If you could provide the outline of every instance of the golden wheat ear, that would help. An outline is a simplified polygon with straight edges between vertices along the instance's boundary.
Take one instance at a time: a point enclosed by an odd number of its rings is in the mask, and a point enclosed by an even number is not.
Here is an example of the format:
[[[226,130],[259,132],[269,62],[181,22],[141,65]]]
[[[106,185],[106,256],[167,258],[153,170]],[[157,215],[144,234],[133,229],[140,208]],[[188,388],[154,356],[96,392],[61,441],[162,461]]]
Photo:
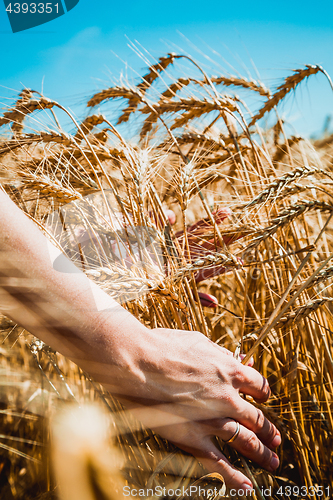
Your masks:
[[[68,406],[54,417],[51,423],[52,439],[52,457],[54,473],[58,484],[59,494],[59,500],[115,500],[122,497],[122,489],[125,485],[119,472],[122,464],[119,453],[113,445],[112,419],[100,407],[91,405],[80,408],[76,406]]]

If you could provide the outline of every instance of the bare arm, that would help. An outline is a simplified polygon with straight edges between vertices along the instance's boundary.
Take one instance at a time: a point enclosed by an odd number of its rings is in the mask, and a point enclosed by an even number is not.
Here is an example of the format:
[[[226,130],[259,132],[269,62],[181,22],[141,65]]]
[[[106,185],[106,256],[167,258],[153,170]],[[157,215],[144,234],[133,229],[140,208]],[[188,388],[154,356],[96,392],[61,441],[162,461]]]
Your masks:
[[[206,339],[201,333],[162,329],[151,330],[147,328],[95,285],[64,256],[60,272],[53,268],[53,263],[59,252],[9,198],[0,190],[0,310],[58,351],[74,361],[114,394],[128,402],[132,408],[137,408],[137,415],[145,424],[157,430],[162,435],[198,457],[210,470],[220,472],[231,488],[251,487],[251,482],[241,473],[233,468],[211,441],[212,436],[217,435],[226,441],[233,435],[239,422],[240,430],[231,446],[272,472],[278,465],[277,456],[270,450],[280,444],[280,437],[275,427],[263,416],[262,412],[240,397],[240,392],[247,394],[259,401],[265,401],[270,393],[267,381],[255,370],[236,361],[229,352]]]
[[[6,194],[0,190],[0,310],[59,352],[70,358],[105,384],[112,384],[113,376],[110,364],[116,368],[123,362],[126,366],[127,360],[122,360],[118,347],[121,345],[125,352],[132,337],[147,330],[140,322],[90,280],[65,256],[61,257],[61,271],[53,269],[53,262],[57,259],[59,270],[59,259],[60,251],[48,241],[35,225],[9,198]],[[103,369],[104,362],[108,367]],[[97,373],[94,371],[95,361]]]

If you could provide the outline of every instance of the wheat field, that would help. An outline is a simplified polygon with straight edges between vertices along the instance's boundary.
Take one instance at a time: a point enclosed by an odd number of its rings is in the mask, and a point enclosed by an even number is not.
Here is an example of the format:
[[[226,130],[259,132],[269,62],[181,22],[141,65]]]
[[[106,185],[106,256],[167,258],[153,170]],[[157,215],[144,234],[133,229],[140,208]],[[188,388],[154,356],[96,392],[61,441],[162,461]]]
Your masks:
[[[59,246],[87,275],[150,328],[161,327],[197,330],[237,354],[245,352],[244,364],[253,356],[255,366],[268,380],[273,394],[266,404],[258,405],[281,432],[280,466],[275,475],[263,470],[220,441],[227,458],[253,481],[256,499],[300,498],[303,486],[313,499],[331,498],[333,485],[333,347],[332,343],[333,321],[333,165],[333,134],[313,141],[289,133],[279,111],[282,103],[314,74],[333,82],[321,66],[309,65],[293,71],[274,89],[269,89],[260,81],[231,75],[211,76],[195,61],[186,55],[169,53],[151,65],[136,84],[127,82],[102,90],[88,99],[86,116],[80,123],[69,109],[31,89],[24,89],[1,116],[0,177],[1,186],[52,242]],[[59,499],[58,477],[53,471],[48,418],[70,402],[77,407],[94,402],[102,405],[112,421],[114,445],[105,437],[105,447],[115,447],[122,458],[121,477],[114,466],[102,471],[94,450],[86,454],[86,473],[90,478],[89,499],[122,498],[121,483],[137,488],[201,484],[207,490],[224,479],[210,474],[196,460],[133,419],[112,396],[73,363],[1,315],[0,483],[1,499]],[[125,259],[118,256],[121,244],[132,248]],[[184,64],[195,67],[194,76],[185,76]],[[66,131],[61,127],[60,116],[72,123]],[[172,209],[177,221],[172,225],[166,211]],[[116,217],[118,226],[110,222]]]

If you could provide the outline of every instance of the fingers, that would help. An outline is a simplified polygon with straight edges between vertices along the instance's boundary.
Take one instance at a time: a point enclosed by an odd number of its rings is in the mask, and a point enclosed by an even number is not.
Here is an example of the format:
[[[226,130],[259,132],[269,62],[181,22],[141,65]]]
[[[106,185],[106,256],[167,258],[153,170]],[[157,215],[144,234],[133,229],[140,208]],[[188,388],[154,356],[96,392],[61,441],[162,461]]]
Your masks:
[[[247,365],[242,365],[242,367],[237,374],[235,387],[241,392],[248,395],[252,396],[257,402],[265,402],[269,398],[271,393],[267,379],[261,375],[258,371],[251,367]]]
[[[195,278],[196,283],[200,282],[225,273],[231,271],[232,269],[231,267],[219,266],[212,266],[214,267],[210,267],[201,269],[196,273]],[[200,252],[202,253],[197,255],[197,257],[200,258],[200,256],[205,256],[205,253]],[[211,251],[215,252],[215,248]],[[238,260],[241,262],[239,258]]]
[[[245,427],[255,433],[261,442],[270,448],[275,448],[281,444],[281,437],[279,432],[276,428],[264,415],[262,411],[243,399],[239,396],[235,401],[236,403],[233,408],[231,417],[238,421]]]
[[[223,477],[227,486],[238,490],[252,490],[252,483],[247,477],[234,467],[230,463],[226,458],[216,447],[212,442],[210,437],[207,436],[202,442],[202,446],[200,452],[193,453],[200,462],[211,472],[215,472],[220,473]]]
[[[251,357],[248,361],[246,366],[253,367],[254,363],[254,359],[251,355]],[[241,361],[245,358],[246,354],[240,354],[240,359]]]
[[[221,223],[222,222],[232,214],[232,210],[230,208],[226,207],[224,208],[220,208],[217,210],[213,212],[213,216],[217,224]]]
[[[168,209],[163,211],[168,220],[171,225],[175,224],[176,220],[176,216],[173,210]]]
[[[242,425],[240,425],[239,431],[235,439],[229,444],[243,455],[251,460],[255,461],[258,465],[272,472],[279,466],[279,460],[277,455],[262,443],[255,433]],[[223,441],[228,442],[228,440],[234,436],[237,431],[237,422],[232,419],[223,419],[222,424],[220,428],[215,428],[214,434],[220,437]]]
[[[210,227],[212,226],[210,218],[206,217],[208,218],[201,219],[187,228],[187,232],[190,234],[197,234]],[[217,224],[221,224],[224,220],[230,216],[232,212],[229,208],[222,208],[211,214],[215,220]]]
[[[201,304],[205,307],[216,308],[218,305],[218,301],[216,297],[210,294],[209,294],[202,292],[198,292],[198,294]]]

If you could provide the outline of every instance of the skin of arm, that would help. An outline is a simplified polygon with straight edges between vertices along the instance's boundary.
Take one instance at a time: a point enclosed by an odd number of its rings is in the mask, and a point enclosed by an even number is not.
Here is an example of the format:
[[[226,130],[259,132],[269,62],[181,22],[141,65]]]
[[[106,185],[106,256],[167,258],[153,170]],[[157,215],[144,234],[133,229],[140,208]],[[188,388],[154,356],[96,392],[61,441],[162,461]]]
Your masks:
[[[245,456],[272,472],[279,466],[278,457],[272,450],[281,443],[280,434],[272,423],[267,420],[259,409],[241,397],[240,392],[250,396],[259,402],[267,401],[270,393],[267,381],[252,367],[243,365],[234,359],[231,352],[208,340],[202,333],[159,328],[150,330],[123,308],[90,280],[46,238],[33,222],[0,189],[0,311],[22,326],[57,351],[74,361],[117,397],[145,424],[186,451],[195,455],[209,470],[221,473],[230,488],[252,488],[251,481],[231,465],[213,443],[212,438],[218,436],[227,441],[237,429],[236,422],[240,423],[240,432],[231,445]]]

